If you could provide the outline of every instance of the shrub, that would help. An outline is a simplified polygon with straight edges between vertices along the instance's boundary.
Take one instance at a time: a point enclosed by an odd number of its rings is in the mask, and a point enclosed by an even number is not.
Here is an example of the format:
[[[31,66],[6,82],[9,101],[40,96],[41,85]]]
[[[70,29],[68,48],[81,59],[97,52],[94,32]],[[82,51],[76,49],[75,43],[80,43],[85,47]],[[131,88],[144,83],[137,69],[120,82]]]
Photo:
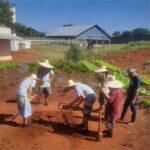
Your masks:
[[[0,70],[11,69],[12,68],[16,68],[21,66],[21,63],[15,62],[0,62]]]
[[[32,72],[36,72],[38,67],[39,67],[39,64],[35,63],[31,63],[30,65],[29,63],[29,72],[34,73]]]
[[[61,69],[64,67],[65,63],[66,62],[62,60],[59,60],[55,61],[51,64],[54,66],[54,70]]]
[[[145,108],[146,108],[150,107],[150,100],[144,100],[140,102],[140,105],[144,107]]]
[[[84,56],[82,51],[79,46],[75,45],[71,45],[71,48],[67,51],[66,55],[66,59],[69,61],[77,62],[78,61],[82,59],[83,59]]]

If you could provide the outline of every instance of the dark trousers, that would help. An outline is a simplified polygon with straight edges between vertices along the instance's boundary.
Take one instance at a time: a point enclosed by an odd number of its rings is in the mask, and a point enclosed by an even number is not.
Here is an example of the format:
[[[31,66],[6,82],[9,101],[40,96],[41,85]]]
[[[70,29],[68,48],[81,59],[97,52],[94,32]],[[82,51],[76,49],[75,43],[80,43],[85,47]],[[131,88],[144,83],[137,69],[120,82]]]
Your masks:
[[[121,116],[121,119],[124,119],[125,116],[129,106],[130,106],[130,108],[132,112],[131,118],[131,122],[134,122],[136,120],[136,116],[137,108],[138,97],[137,97],[135,102],[134,102],[129,98],[127,97],[124,104],[123,109]]]

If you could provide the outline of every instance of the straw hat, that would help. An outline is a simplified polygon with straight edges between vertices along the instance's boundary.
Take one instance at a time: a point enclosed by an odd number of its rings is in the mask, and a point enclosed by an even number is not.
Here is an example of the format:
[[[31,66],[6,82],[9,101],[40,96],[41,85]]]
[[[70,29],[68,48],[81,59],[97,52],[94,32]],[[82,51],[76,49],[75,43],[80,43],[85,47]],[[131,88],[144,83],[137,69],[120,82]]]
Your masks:
[[[105,85],[110,88],[122,88],[123,87],[123,83],[121,81],[117,80],[116,80],[115,76],[109,76],[109,78]]]
[[[32,75],[27,78],[29,78],[37,80],[40,80],[38,79],[36,74],[30,74]]]
[[[95,73],[99,73],[108,72],[110,70],[107,70],[106,66],[102,66],[101,68],[94,71]]]
[[[74,86],[81,83],[82,82],[75,82],[72,80],[68,80],[68,87]]]
[[[50,65],[48,60],[43,61],[45,62],[38,62],[40,65],[46,68],[55,68],[51,65]]]

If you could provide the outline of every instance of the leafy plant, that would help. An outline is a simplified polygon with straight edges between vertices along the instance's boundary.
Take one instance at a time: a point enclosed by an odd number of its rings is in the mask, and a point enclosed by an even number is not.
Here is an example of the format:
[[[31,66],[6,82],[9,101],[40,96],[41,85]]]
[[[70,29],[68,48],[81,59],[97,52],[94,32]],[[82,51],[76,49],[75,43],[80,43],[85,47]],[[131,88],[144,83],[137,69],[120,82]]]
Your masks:
[[[77,62],[78,61],[82,59],[83,59],[84,56],[82,51],[79,46],[75,45],[72,45],[70,49],[67,51],[66,55],[66,59],[69,61]]]
[[[103,61],[97,60],[96,59],[95,64],[102,66],[106,66],[109,70],[115,72],[124,73],[126,72],[120,69],[120,68],[105,62]]]
[[[150,79],[149,79],[145,77],[141,77],[141,80],[144,85],[149,85],[150,87]]]
[[[0,62],[0,70],[3,70],[12,68],[16,68],[21,66],[21,63],[15,62]]]
[[[78,63],[82,64],[88,71],[92,72],[98,68],[96,65],[85,60],[83,60]]]
[[[150,96],[150,91],[148,91],[144,88],[142,88],[144,87],[140,88],[140,93],[146,96]]]
[[[140,105],[144,107],[145,108],[150,107],[150,100],[144,100],[140,102]]]
[[[33,64],[29,64],[29,72],[33,72],[31,73],[35,72],[36,72],[36,71],[39,66],[37,63],[31,63]]]

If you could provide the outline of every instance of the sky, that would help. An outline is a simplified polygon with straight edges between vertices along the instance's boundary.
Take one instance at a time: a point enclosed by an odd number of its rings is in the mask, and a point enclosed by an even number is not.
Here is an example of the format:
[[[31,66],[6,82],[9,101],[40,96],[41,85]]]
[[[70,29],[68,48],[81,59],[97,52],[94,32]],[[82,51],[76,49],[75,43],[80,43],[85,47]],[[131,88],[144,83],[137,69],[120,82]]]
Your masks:
[[[111,35],[113,32],[118,31],[132,30],[139,27],[148,28],[150,31],[150,0],[11,0],[9,1],[15,3],[16,7],[16,12],[17,22],[24,24],[29,27],[32,27],[39,31],[44,32],[50,32],[65,24],[82,25],[89,25],[98,24],[102,28],[109,34]]]

